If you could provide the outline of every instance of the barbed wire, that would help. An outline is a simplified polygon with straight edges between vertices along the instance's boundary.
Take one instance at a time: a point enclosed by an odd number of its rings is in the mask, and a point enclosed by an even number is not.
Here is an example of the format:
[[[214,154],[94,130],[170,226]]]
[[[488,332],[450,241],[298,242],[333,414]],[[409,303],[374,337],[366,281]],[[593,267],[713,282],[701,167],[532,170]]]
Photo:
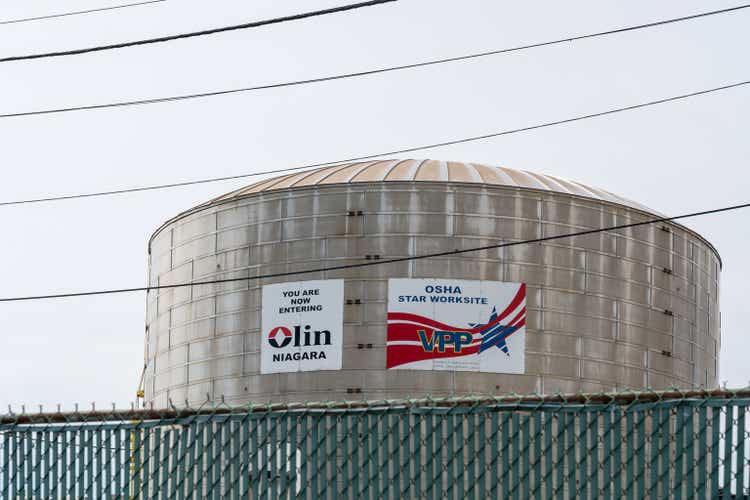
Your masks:
[[[375,400],[357,400],[277,403],[249,403],[245,405],[233,406],[227,403],[222,396],[218,404],[208,399],[198,407],[190,406],[186,400],[184,407],[177,407],[170,401],[170,408],[113,409],[105,411],[41,412],[27,413],[24,407],[20,413],[10,412],[0,415],[0,425],[31,424],[92,423],[107,421],[130,423],[160,420],[174,420],[191,417],[240,415],[250,413],[293,412],[337,412],[353,410],[380,410],[414,408],[459,408],[497,405],[536,406],[540,408],[546,405],[604,405],[627,406],[635,404],[688,400],[706,400],[710,399],[729,400],[750,398],[750,387],[735,389],[699,389],[683,390],[676,388],[665,390],[624,390],[613,392],[585,393],[521,394],[512,393],[499,395],[480,394],[449,397],[429,397]]]

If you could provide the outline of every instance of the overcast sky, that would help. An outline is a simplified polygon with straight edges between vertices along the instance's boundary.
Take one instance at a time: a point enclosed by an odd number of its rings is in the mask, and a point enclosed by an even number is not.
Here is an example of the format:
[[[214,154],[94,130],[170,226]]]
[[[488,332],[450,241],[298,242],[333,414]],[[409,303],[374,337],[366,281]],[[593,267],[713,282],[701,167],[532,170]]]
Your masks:
[[[171,182],[304,165],[514,128],[750,79],[746,56],[750,40],[750,10],[665,27],[481,59],[331,83],[146,106],[0,120],[0,201]],[[732,6],[735,2],[619,0],[505,2],[494,0],[401,0],[396,3],[294,23],[95,54],[0,65],[0,113],[242,87],[366,69],[513,46]],[[745,88],[580,123],[418,153],[412,157],[482,162],[561,176],[610,190],[670,215],[750,201],[750,88]],[[147,271],[146,245],[150,234],[166,219],[200,202],[249,183],[254,179],[114,197],[1,208],[0,297],[144,285]],[[142,364],[145,300],[144,293],[0,304],[0,404],[14,406],[127,403],[133,399]],[[233,24],[337,5],[334,1],[227,1],[169,0],[165,3],[46,21],[0,25],[0,57],[143,38]],[[750,378],[745,302],[750,295],[749,223],[747,211],[694,219],[686,223],[716,245],[723,259],[721,381],[743,387]],[[112,5],[102,1],[4,0],[0,6],[0,20]]]

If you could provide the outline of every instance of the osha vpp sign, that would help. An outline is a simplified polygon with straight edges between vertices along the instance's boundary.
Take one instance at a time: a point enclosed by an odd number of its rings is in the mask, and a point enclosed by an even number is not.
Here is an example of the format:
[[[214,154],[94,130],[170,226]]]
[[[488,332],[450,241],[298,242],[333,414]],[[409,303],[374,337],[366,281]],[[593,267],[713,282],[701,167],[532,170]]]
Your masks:
[[[387,369],[470,371],[500,373],[524,373],[526,305],[526,284],[485,281],[430,279],[390,279],[388,288]]]
[[[262,374],[289,372],[327,370],[340,370],[342,365],[343,327],[343,280],[319,280],[265,285],[262,290],[262,316],[261,357],[260,370]]]

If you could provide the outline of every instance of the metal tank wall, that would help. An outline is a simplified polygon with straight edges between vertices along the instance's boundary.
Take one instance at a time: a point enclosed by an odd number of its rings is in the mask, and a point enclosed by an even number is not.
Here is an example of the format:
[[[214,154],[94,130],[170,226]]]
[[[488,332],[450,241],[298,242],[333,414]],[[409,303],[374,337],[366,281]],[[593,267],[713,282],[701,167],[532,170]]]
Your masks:
[[[156,406],[198,404],[223,397],[227,403],[345,399],[381,399],[430,394],[435,396],[486,393],[576,392],[619,389],[716,386],[719,345],[719,258],[714,249],[696,234],[676,224],[651,225],[621,231],[446,257],[258,281],[254,275],[360,262],[378,256],[383,259],[553,235],[649,219],[654,215],[620,205],[552,191],[450,182],[404,182],[390,181],[284,189],[255,194],[241,199],[196,208],[166,223],[153,237],[149,249],[150,285],[228,278],[249,277],[246,281],[151,291],[147,297],[145,400]],[[387,279],[393,277],[431,277],[526,282],[528,287],[525,375],[430,371],[385,370]],[[259,375],[261,285],[266,282],[345,278],[343,370]]]

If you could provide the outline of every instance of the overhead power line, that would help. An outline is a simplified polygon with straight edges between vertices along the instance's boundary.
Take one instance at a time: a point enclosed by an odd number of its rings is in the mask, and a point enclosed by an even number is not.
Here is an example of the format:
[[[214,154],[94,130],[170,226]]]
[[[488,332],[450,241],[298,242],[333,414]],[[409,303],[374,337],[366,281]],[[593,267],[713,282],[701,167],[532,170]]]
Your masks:
[[[526,240],[475,247],[396,258],[377,260],[353,264],[338,265],[295,271],[271,273],[238,278],[232,278],[142,287],[111,289],[93,291],[12,297],[0,298],[0,302],[11,302],[93,296],[179,288],[194,286],[229,283],[261,279],[267,279],[310,274],[322,272],[383,265],[401,262],[451,256],[467,253],[557,240],[631,228],[660,223],[737,210],[750,207],[750,203],[742,204],[683,214],[678,216],[657,218],[639,222],[618,225]]]
[[[307,79],[248,87],[152,98],[87,105],[63,107],[49,109],[0,114],[0,118],[9,118],[123,107],[154,104],[204,98],[311,84],[367,76],[480,58],[594,38],[608,36],[638,30],[656,27],[750,8],[750,3],[740,6],[642,24],[608,30],[600,32],[528,44],[512,47],[451,57],[430,60],[409,64],[379,68],[357,72],[339,74]]]
[[[192,32],[111,44],[61,51],[15,56],[0,58],[0,63],[46,58],[77,55],[81,54],[111,50],[157,43],[161,43],[184,39],[258,27],[338,13],[397,1],[398,0],[371,0],[364,2],[297,14],[276,18]]]
[[[652,106],[686,99],[698,96],[717,92],[750,84],[750,80],[746,80],[721,86],[617,108],[612,108],[608,110],[512,129],[411,147],[374,153],[337,160],[294,167],[234,175],[155,185],[77,194],[44,197],[20,200],[0,202],[0,207],[7,206],[88,198],[108,196],[173,188],[249,178],[264,175],[290,172],[331,165],[377,158],[384,156],[401,154],[477,141],[545,128],[552,127]]]
[[[149,0],[133,3],[123,4],[91,9],[68,12],[32,17],[0,21],[0,25],[5,25],[52,19],[100,12],[127,8],[165,2],[167,0]]]

